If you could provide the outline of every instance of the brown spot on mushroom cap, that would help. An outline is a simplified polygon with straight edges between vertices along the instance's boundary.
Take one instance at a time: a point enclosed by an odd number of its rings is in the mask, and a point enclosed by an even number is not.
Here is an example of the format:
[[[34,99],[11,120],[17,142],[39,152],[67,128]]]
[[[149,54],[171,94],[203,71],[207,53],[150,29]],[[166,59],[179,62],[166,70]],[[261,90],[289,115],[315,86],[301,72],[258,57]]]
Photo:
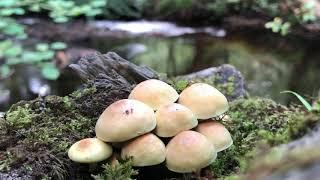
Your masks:
[[[151,131],[155,128],[156,124],[155,115],[153,109],[141,102],[136,100],[130,99],[124,99],[116,102],[112,104],[108,107],[104,111],[99,118],[95,126],[96,136],[100,139],[107,142],[122,142],[133,138]]]
[[[71,146],[68,151],[68,155],[70,159],[76,162],[85,163],[92,163],[101,161],[106,159],[111,156],[112,152],[112,148],[111,146],[96,138],[88,138],[78,141]]]
[[[197,126],[198,122],[198,121],[192,111],[186,107],[180,104],[174,103],[168,105],[160,107],[156,113],[157,127],[156,125],[155,134],[156,134],[161,137],[171,137],[179,133],[180,132],[191,129]]]
[[[218,116],[224,113],[228,110],[228,102],[225,96],[219,91],[215,88],[207,84],[203,83],[195,83],[181,92],[178,102],[183,105],[184,105],[190,109],[195,114],[198,119],[208,119],[212,117]]]
[[[202,134],[207,137],[210,142],[214,145],[217,151],[218,152],[226,149],[229,147],[233,144],[233,141],[229,132],[223,125],[218,122],[210,120],[204,122],[202,122],[197,126],[196,131]]]
[[[197,132],[193,131],[183,131],[171,139],[166,148],[166,155],[167,153],[166,161],[166,165],[169,170],[176,172],[183,173],[190,172],[194,172],[211,164],[216,158],[217,154],[214,147],[212,143],[209,142],[207,138],[203,135]]]
[[[86,139],[82,139],[84,140],[79,141],[78,147],[79,151],[84,151],[88,149],[89,149],[89,147],[91,144],[92,140],[88,138]]]
[[[131,141],[122,148],[121,155],[122,158],[128,157],[132,157],[133,159],[133,166],[149,166],[158,164],[162,163],[165,159],[166,155],[166,149],[164,144],[158,137],[151,133],[149,133],[138,137]]]
[[[150,79],[142,82],[137,85],[131,92],[129,96],[129,99],[135,99],[143,102],[151,107],[155,110],[164,105],[170,104],[175,102],[178,99],[179,95],[173,87],[162,81],[154,79]]]

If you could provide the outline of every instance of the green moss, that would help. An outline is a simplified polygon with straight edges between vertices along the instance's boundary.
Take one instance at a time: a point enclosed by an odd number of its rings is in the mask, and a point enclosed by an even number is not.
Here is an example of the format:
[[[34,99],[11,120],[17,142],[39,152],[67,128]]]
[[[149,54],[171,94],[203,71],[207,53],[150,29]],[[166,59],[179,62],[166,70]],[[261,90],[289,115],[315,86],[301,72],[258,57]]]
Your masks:
[[[8,151],[7,153],[3,155],[3,158],[0,158],[0,171],[6,171],[10,170],[10,166],[14,161],[13,157],[12,156]]]
[[[67,150],[71,145],[71,144],[80,139],[94,136],[94,129],[95,120],[84,116],[75,108],[75,103],[72,98],[68,97],[48,96],[44,100],[38,99],[31,101],[28,103],[20,103],[19,106],[13,106],[8,112],[6,118],[6,126],[9,131],[8,134],[8,138],[17,139],[17,144],[11,148],[7,148],[6,153],[12,156],[13,161],[1,163],[8,165],[16,163],[17,157],[22,155],[28,159],[23,159],[23,166],[35,171],[28,171],[33,175],[44,177],[47,172],[50,177],[63,177],[67,175],[66,167],[65,167],[69,160],[66,155]],[[46,104],[42,110],[42,104]]]
[[[78,90],[74,92],[71,94],[70,93],[70,97],[74,98],[72,99],[80,98],[87,95],[90,95],[96,92],[97,90],[93,85],[92,87],[86,88],[82,90]]]
[[[185,80],[177,80],[176,82],[172,83],[174,87],[177,91],[179,93],[181,93],[189,84],[189,82]]]
[[[213,86],[223,93],[225,95],[228,97],[232,97],[234,95],[235,91],[235,78],[234,76],[230,76],[227,80],[222,83],[222,77],[217,74],[217,75],[204,78],[193,78],[192,81],[185,80],[183,77],[184,76],[171,79],[168,83],[172,85],[177,91],[177,92],[181,92],[189,85],[195,83],[205,83],[209,84]]]
[[[234,142],[232,147],[224,151],[218,153],[218,158],[211,166],[212,169],[215,175],[220,178],[224,178],[247,170],[251,159],[256,156],[260,146],[267,147],[272,147],[298,138],[304,135],[317,125],[315,124],[320,122],[320,117],[311,113],[309,113],[297,108],[288,108],[278,104],[269,99],[255,98],[251,98],[249,99],[240,99],[230,103],[230,108],[229,112],[230,120],[224,121],[223,123],[229,130],[232,135]]]
[[[52,96],[48,96],[43,101],[39,99],[27,102],[21,102],[15,105],[7,112],[5,121],[1,121],[0,126],[4,127],[5,133],[1,133],[0,165],[2,171],[7,171],[13,168],[19,168],[29,175],[41,178],[46,177],[61,178],[83,176],[80,172],[84,172],[81,165],[76,165],[69,160],[67,156],[67,150],[70,145],[80,139],[94,136],[94,126],[96,122],[97,116],[89,116],[85,115],[79,105],[80,100],[87,96],[92,97],[97,90],[93,87],[82,91],[78,91],[69,96],[64,97]],[[216,178],[225,179],[236,179],[241,177],[237,174],[247,171],[251,160],[260,152],[260,146],[265,147],[272,147],[299,138],[313,129],[320,120],[319,114],[314,114],[317,112],[307,112],[299,108],[290,108],[280,105],[269,99],[257,98],[250,98],[248,99],[239,99],[230,103],[230,109],[228,115],[231,117],[222,122],[229,130],[232,135],[234,143],[229,149],[218,153],[218,159],[210,166]],[[184,80],[176,85],[181,91],[187,86]],[[99,97],[106,99],[102,91],[98,93]],[[214,83],[216,79],[208,80],[204,82]],[[85,172],[87,176],[91,173]],[[230,83],[234,80],[230,78]],[[100,170],[96,174],[99,174]]]
[[[96,180],[106,180],[104,179],[113,180],[132,180],[132,176],[134,176],[138,174],[138,171],[133,169],[132,166],[132,158],[128,158],[126,159],[119,159],[118,163],[114,164],[108,164],[108,163],[103,165],[103,169],[104,169],[102,173],[98,175],[92,175],[92,177]]]
[[[32,122],[32,119],[34,115],[29,107],[28,103],[23,106],[19,106],[14,109],[10,109],[6,116],[6,121],[10,127],[13,127],[14,129],[25,128],[30,126]]]
[[[313,112],[306,112],[303,108],[295,107],[287,107],[280,105],[269,99],[259,98],[251,98],[247,99],[238,99],[230,103],[230,107],[228,114],[232,119],[222,123],[229,129],[234,141],[233,146],[226,150],[218,153],[217,160],[210,166],[216,178],[224,179],[241,178],[236,174],[247,171],[250,164],[250,160],[254,158],[259,151],[260,147],[273,147],[280,144],[287,143],[304,135],[314,128],[320,121],[320,117]],[[210,84],[214,86],[227,96],[233,95],[235,88],[234,77],[230,77],[227,82],[223,84],[218,82],[221,81],[221,77],[217,76],[199,79],[193,79],[189,84],[197,82],[202,82]],[[182,91],[186,86],[184,81],[178,78],[172,80],[172,84],[178,91]]]

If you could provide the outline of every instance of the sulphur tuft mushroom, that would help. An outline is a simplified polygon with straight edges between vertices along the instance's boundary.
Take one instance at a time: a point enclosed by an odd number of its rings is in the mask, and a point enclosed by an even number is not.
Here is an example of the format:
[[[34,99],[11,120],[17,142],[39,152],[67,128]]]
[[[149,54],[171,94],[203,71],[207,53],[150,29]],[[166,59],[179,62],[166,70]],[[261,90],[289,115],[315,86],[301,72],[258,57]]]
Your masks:
[[[142,82],[137,85],[131,92],[129,96],[129,99],[135,99],[140,101],[148,105],[154,109],[155,110],[159,109],[159,107],[173,103],[179,98],[179,94],[177,93],[175,89],[166,83],[159,80],[154,79],[150,79]]]
[[[166,149],[164,144],[158,137],[151,133],[149,133],[138,137],[131,141],[123,147],[121,153],[121,157],[124,159],[128,157],[132,157],[133,162],[133,166],[149,166],[159,164],[163,162],[164,162],[166,155]]]
[[[88,138],[78,141],[71,146],[68,151],[68,157],[73,161],[81,163],[94,163],[102,161],[108,158],[112,155],[112,148],[111,146],[96,138]]]
[[[209,118],[218,116],[224,113],[228,110],[228,102],[226,97],[219,91],[215,88],[207,84],[203,83],[195,83],[181,92],[178,102],[183,105],[189,108],[195,114],[198,119],[207,119]]]
[[[147,133],[153,130],[156,125],[156,121],[154,112],[152,108],[141,102],[136,100],[130,99],[124,99],[115,102],[106,108],[99,118],[96,124],[95,128],[96,136],[100,139],[107,142],[122,142]]]
[[[166,148],[166,155],[167,153],[166,161],[166,165],[169,170],[180,173],[195,172],[207,166],[213,162],[216,158],[217,154],[215,149],[212,143],[203,135],[197,132],[188,130],[190,131],[184,131],[180,133],[173,138],[171,140],[168,144]]]
[[[180,132],[191,129],[197,126],[198,125],[198,121],[197,119],[191,110],[180,104],[174,103],[172,104],[160,107],[156,113],[156,117],[157,125],[155,130],[155,134],[161,137],[170,137],[174,136]]]
[[[218,122],[210,120],[207,121],[203,122],[202,122],[197,126],[196,131],[202,134],[207,137],[208,140],[213,144],[216,149],[217,152],[225,150],[233,144],[233,141],[229,132],[223,125]]]

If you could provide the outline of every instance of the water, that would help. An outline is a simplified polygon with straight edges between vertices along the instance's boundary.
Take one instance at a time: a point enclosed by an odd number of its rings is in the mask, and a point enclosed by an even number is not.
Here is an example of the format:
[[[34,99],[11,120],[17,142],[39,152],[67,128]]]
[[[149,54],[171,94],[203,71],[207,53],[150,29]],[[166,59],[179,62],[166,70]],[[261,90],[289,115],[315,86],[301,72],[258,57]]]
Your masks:
[[[281,91],[288,90],[292,90],[307,97],[314,97],[318,96],[320,85],[320,48],[313,42],[300,41],[296,39],[291,39],[287,40],[280,38],[276,39],[269,34],[249,34],[235,34],[224,37],[215,37],[205,34],[186,35],[177,37],[153,37],[147,36],[119,39],[113,39],[112,42],[102,40],[93,46],[103,52],[110,50],[117,52],[128,59],[137,64],[148,66],[160,72],[166,73],[170,76],[180,75],[189,73],[213,66],[217,66],[228,63],[233,65],[242,72],[246,80],[247,87],[251,96],[259,96],[271,98],[278,102],[285,104],[296,99],[288,95],[280,94]]]
[[[131,23],[113,22],[97,22],[91,25],[111,32],[117,34],[121,31],[121,36],[109,36],[104,38],[94,39],[68,46],[71,48],[74,47],[86,49],[96,49],[101,52],[114,51],[129,60],[137,64],[149,66],[154,69],[160,72],[166,73],[170,76],[181,75],[197,71],[208,67],[221,65],[226,63],[231,64],[241,71],[245,78],[249,93],[253,96],[269,97],[280,103],[286,104],[295,98],[279,93],[284,90],[292,90],[308,97],[313,97],[317,96],[320,88],[320,47],[317,42],[307,41],[290,37],[285,38],[277,37],[272,34],[255,32],[243,32],[235,34],[231,34],[222,29],[209,27],[199,28],[181,27],[168,23],[157,22],[154,24],[148,22],[142,21]],[[21,99],[32,99],[37,96],[37,92],[32,92],[31,84],[38,86],[49,84],[50,88],[50,94],[65,95],[77,89],[81,84],[78,78],[68,71],[64,72],[62,77],[57,81],[53,82],[45,80],[41,77],[38,71],[33,67],[20,65],[16,67],[14,75],[9,79],[0,81],[0,111],[4,111],[13,103]]]

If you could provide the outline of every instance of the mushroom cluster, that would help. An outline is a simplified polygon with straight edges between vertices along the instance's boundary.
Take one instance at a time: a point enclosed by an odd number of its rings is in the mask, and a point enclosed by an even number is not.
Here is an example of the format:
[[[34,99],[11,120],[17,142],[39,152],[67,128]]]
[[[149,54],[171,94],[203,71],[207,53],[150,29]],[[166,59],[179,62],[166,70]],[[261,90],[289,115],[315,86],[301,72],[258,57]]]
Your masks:
[[[97,121],[95,128],[96,138],[89,138],[81,140],[72,145],[69,150],[68,155],[71,160],[82,163],[91,163],[105,160],[113,154],[113,148],[118,149],[121,158],[132,157],[133,165],[139,167],[156,165],[164,162],[169,170],[180,173],[195,172],[211,164],[217,158],[217,152],[224,150],[231,146],[233,142],[229,131],[220,123],[213,119],[224,114],[228,109],[228,102],[225,96],[215,88],[205,83],[195,83],[183,90],[179,96],[175,89],[166,83],[159,80],[152,79],[144,81],[137,85],[131,92],[128,99],[123,99],[115,102],[106,108]],[[167,144],[164,143],[164,138],[169,139]]]

